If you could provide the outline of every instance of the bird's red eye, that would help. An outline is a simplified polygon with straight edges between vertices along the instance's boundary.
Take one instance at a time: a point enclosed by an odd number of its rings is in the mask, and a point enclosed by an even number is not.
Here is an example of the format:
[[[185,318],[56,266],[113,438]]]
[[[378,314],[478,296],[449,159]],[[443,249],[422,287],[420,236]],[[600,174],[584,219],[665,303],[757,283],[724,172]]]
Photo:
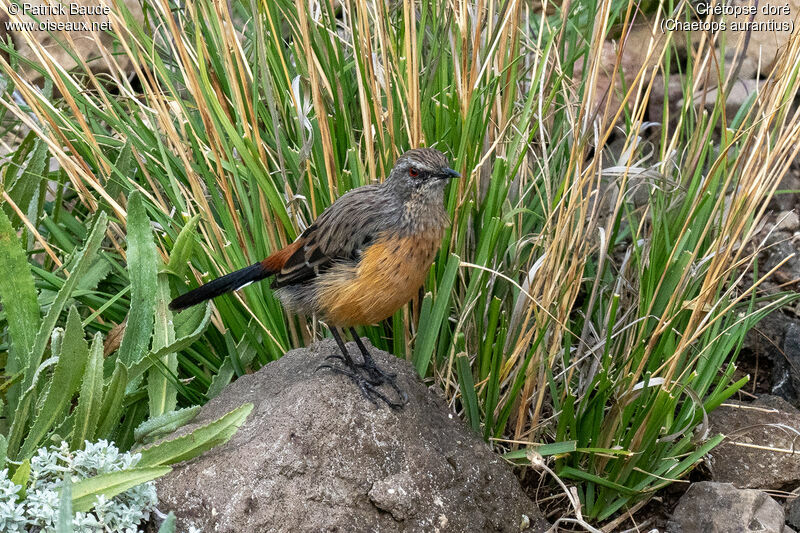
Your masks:
[[[417,177],[419,174],[418,170],[414,168],[410,168],[409,171],[409,175],[412,177]]]

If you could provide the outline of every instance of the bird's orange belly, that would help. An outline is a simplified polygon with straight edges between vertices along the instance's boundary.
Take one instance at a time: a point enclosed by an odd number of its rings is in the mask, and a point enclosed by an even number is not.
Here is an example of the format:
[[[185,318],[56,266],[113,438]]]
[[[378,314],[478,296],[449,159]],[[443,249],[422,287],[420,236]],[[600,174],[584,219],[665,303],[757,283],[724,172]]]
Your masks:
[[[318,303],[325,321],[331,326],[340,327],[374,324],[387,318],[415,296],[422,285],[439,246],[441,236],[438,232],[435,236],[424,238],[418,236],[390,237],[379,240],[367,248],[358,266],[334,267],[320,281]]]

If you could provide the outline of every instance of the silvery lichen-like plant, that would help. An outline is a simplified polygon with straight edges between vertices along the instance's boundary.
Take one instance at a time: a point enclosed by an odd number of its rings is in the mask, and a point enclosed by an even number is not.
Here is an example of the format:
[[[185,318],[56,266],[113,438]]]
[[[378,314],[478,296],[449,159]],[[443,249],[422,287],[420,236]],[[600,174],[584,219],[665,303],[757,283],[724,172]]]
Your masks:
[[[53,532],[58,522],[59,503],[62,481],[67,472],[73,483],[97,475],[126,469],[135,465],[141,456],[135,453],[120,453],[113,443],[101,440],[95,443],[86,442],[85,449],[71,452],[67,443],[39,449],[30,461],[30,476],[24,498],[20,498],[22,488],[7,477],[7,469],[0,471],[0,532]],[[147,482],[129,489],[110,499],[99,495],[92,511],[75,513],[73,520],[73,531],[89,533],[113,532],[136,533],[140,523],[148,519],[157,502],[156,490],[153,482]]]

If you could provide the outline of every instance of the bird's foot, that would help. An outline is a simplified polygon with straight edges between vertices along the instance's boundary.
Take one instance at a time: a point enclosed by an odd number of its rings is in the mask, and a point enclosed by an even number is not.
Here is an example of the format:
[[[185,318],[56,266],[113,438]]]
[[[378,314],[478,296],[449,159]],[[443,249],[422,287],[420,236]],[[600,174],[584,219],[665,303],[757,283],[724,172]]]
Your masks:
[[[390,384],[400,398],[400,402],[395,402],[377,388],[383,383],[375,383],[357,369],[343,368],[329,364],[320,364],[316,370],[326,368],[335,373],[349,377],[354,382],[361,392],[373,405],[378,406],[377,399],[381,400],[393,409],[401,409],[408,402],[407,394],[403,391],[393,382]]]
[[[357,367],[363,370],[375,381],[381,383],[394,383],[396,379],[396,373],[386,372],[380,369],[374,361],[371,358],[360,364],[356,364]]]
[[[368,374],[370,379],[370,382],[376,385],[386,384],[392,388],[400,399],[404,405],[408,400],[407,394],[397,385],[397,374],[383,371],[376,365],[374,361],[370,359],[367,362],[355,365]]]
[[[372,360],[368,363],[358,363],[352,362],[352,366],[341,354],[334,354],[325,357],[325,360],[337,360],[341,361],[349,368],[354,368],[367,373],[370,379],[370,382],[374,385],[378,385],[394,381],[397,375],[394,373],[383,372]]]

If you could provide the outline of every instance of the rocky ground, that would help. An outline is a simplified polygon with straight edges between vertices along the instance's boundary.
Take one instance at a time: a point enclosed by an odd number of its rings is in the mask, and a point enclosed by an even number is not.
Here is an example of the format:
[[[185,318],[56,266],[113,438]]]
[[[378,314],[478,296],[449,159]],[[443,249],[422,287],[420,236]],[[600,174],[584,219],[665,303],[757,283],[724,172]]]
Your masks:
[[[175,511],[181,531],[191,523],[207,532],[337,531],[342,532],[482,532],[545,531],[550,524],[543,520],[534,502],[526,496],[510,467],[450,410],[440,392],[425,387],[410,364],[375,348],[372,353],[381,367],[397,374],[400,386],[408,393],[409,401],[402,411],[370,404],[348,378],[315,368],[337,348],[330,339],[306,348],[292,351],[253,374],[240,378],[205,406],[193,424],[178,431],[183,434],[249,401],[256,407],[230,442],[180,466],[157,482],[161,511]],[[357,353],[356,345],[350,342],[351,353]]]

